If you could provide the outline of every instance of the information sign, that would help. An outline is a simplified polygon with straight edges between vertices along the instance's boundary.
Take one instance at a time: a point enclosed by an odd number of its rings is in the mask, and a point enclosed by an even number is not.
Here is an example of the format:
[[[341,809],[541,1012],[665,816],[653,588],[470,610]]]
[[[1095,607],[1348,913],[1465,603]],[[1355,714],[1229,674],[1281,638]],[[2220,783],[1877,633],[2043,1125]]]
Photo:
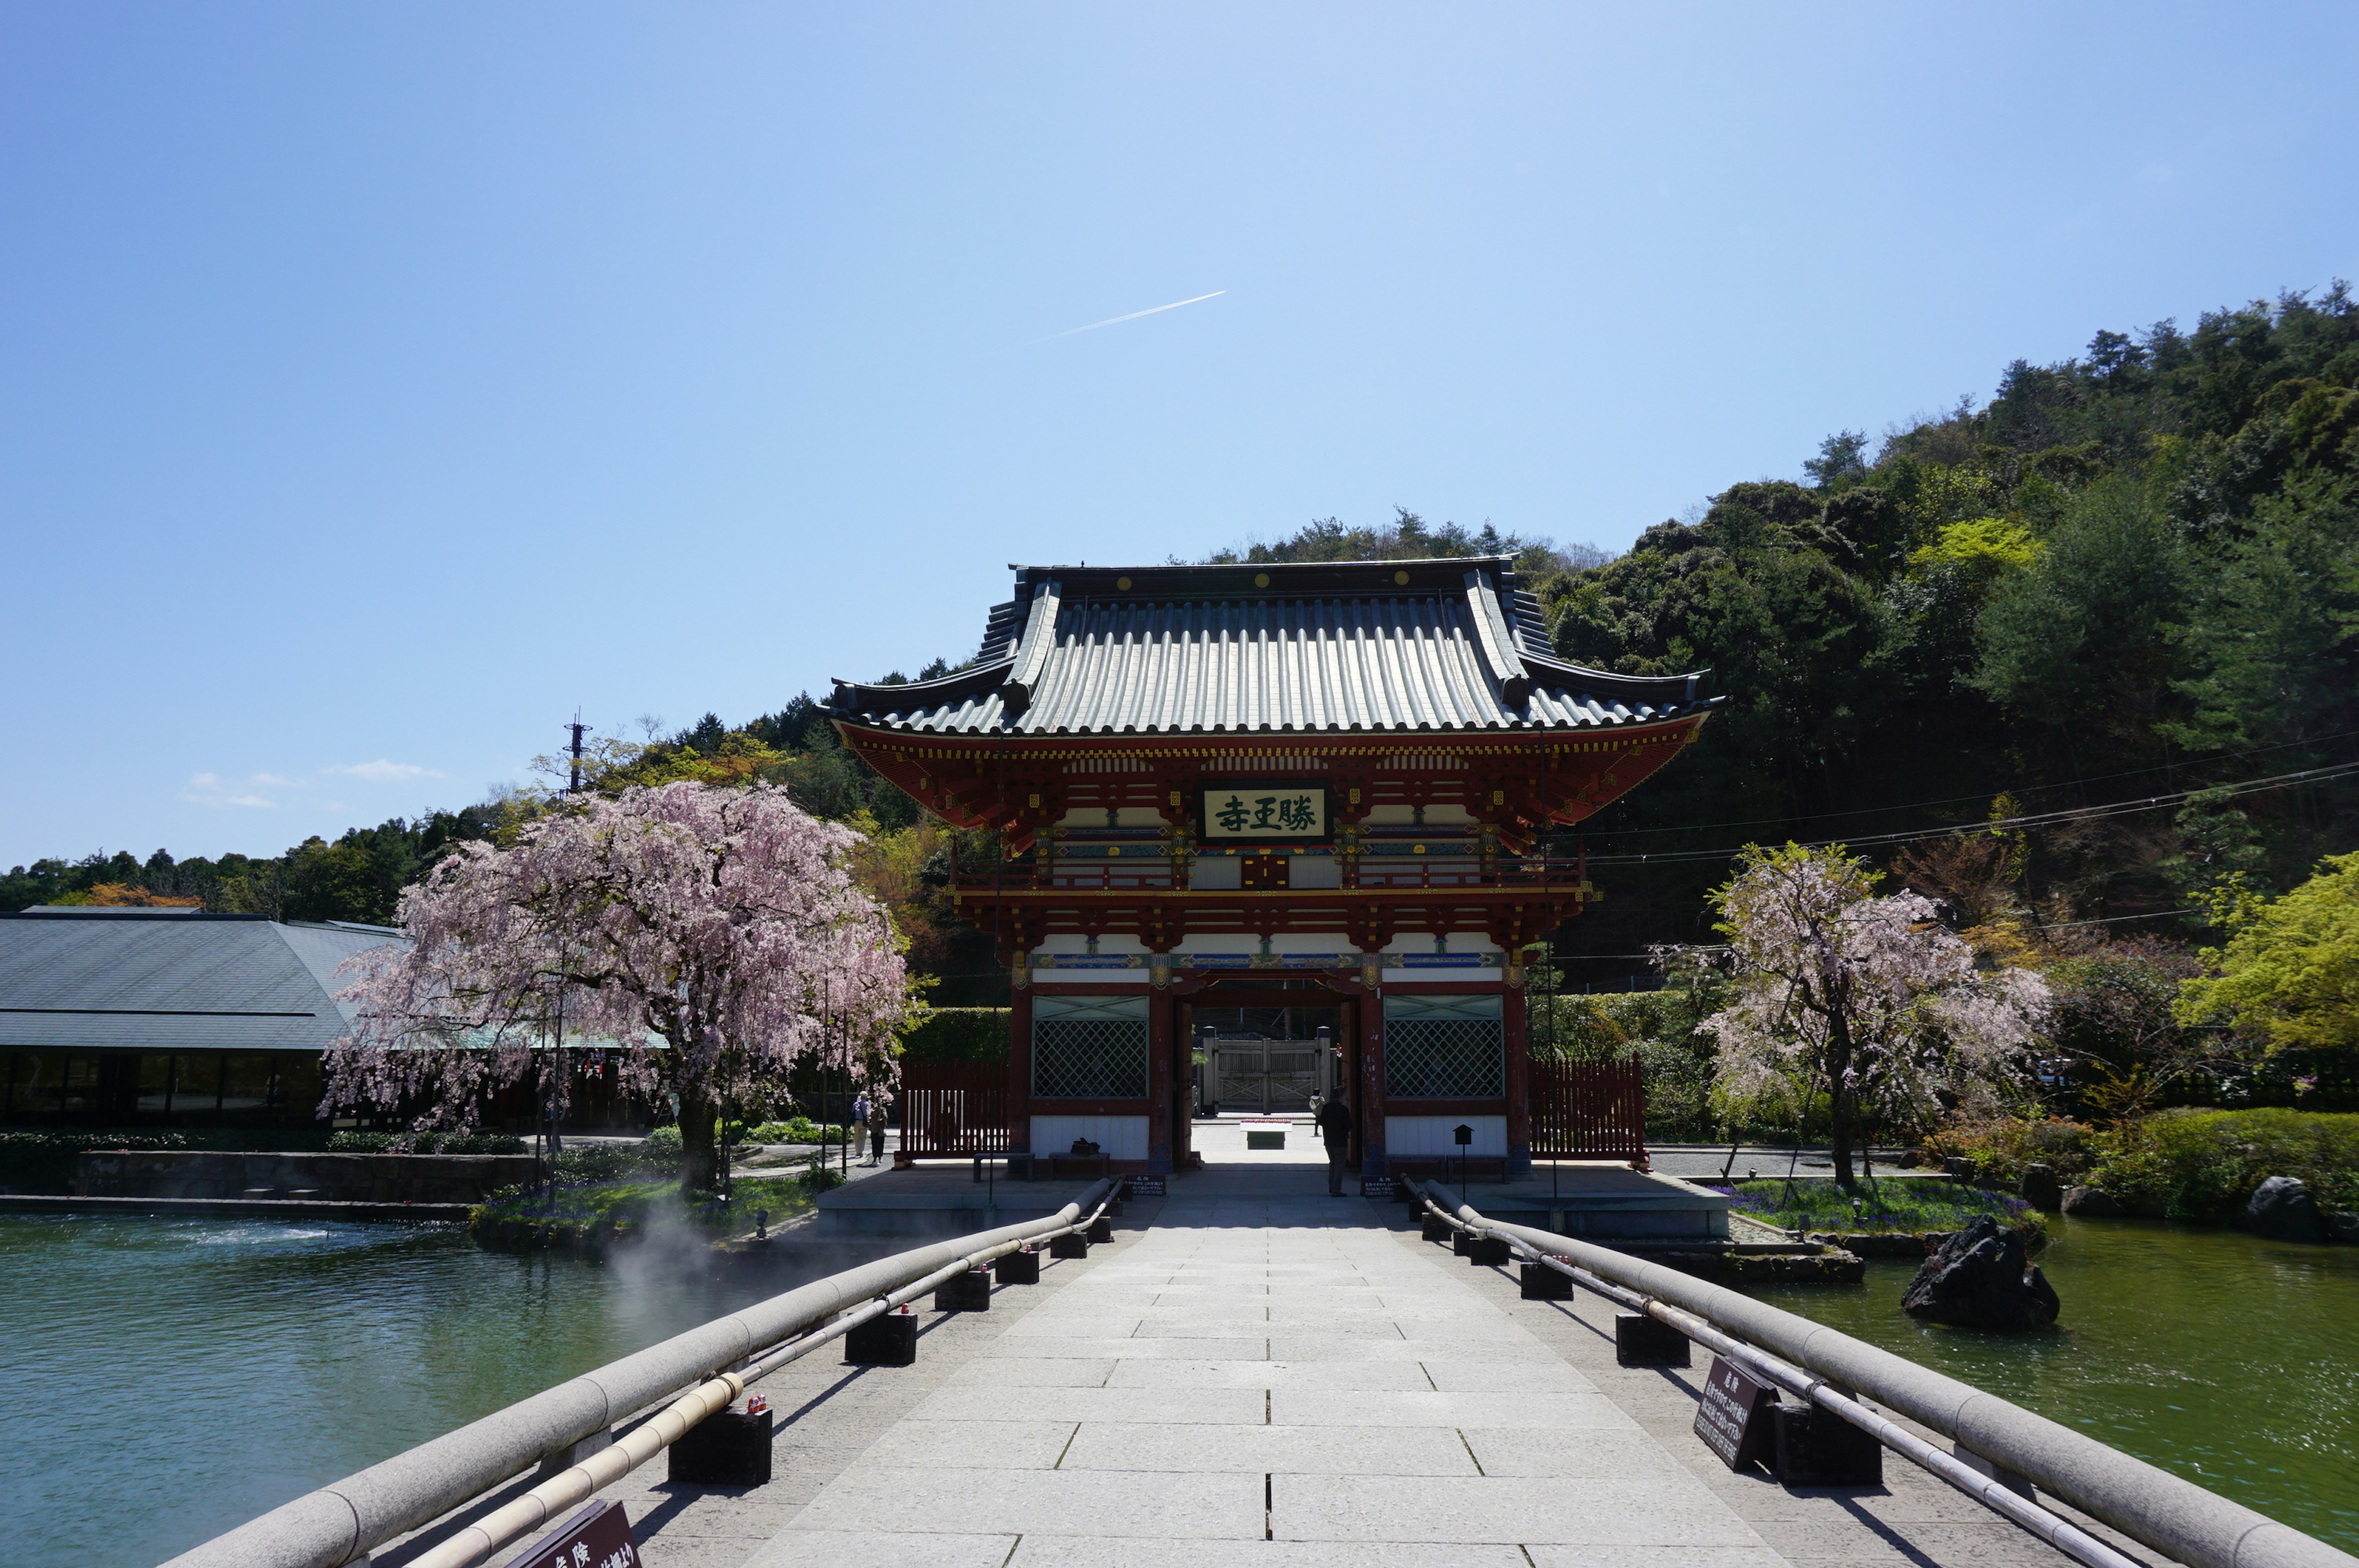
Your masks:
[[[636,1541],[624,1506],[610,1499],[592,1502],[571,1516],[554,1531],[534,1543],[524,1554],[512,1560],[509,1568],[640,1568]]]
[[[1723,1357],[1715,1357],[1703,1388],[1692,1430],[1734,1471],[1740,1471],[1767,1457],[1772,1439],[1777,1390]]]
[[[1134,1175],[1126,1178],[1127,1195],[1135,1198],[1167,1196],[1166,1178],[1162,1176]]]
[[[1361,1195],[1364,1198],[1392,1202],[1398,1195],[1396,1179],[1388,1175],[1362,1176],[1360,1184]]]

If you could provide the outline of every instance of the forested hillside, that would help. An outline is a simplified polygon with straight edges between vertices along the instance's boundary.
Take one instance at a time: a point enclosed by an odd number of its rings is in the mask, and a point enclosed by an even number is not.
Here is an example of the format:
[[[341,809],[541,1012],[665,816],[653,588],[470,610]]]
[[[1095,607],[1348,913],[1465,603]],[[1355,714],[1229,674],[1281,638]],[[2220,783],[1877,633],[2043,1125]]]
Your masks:
[[[2315,299],[2293,295],[2132,334],[2100,330],[2078,359],[2009,365],[1991,402],[1867,437],[1833,435],[1795,480],[1735,482],[1691,518],[1649,527],[1626,555],[1399,515],[1381,527],[1315,522],[1292,537],[1212,557],[1262,560],[1513,554],[1543,597],[1559,652],[1582,664],[1647,674],[1709,667],[1729,701],[1688,754],[1581,832],[1608,900],[1563,934],[1566,954],[1618,954],[1707,936],[1702,895],[1745,841],[1849,839],[1973,919],[2023,907],[2049,924],[2121,920],[2121,930],[2191,935],[2206,894],[2233,878],[2272,891],[2299,882],[2321,854],[2359,847],[2359,784],[2343,775],[2229,794],[2256,781],[2359,761],[2359,311],[2340,284]],[[778,780],[808,808],[873,830],[872,879],[901,909],[919,968],[990,985],[991,955],[942,908],[951,838],[836,744],[805,696],[734,730],[713,716],[666,740],[602,740],[589,762],[597,787],[677,777]],[[0,885],[0,904],[175,896],[295,918],[389,919],[399,887],[445,842],[511,824],[549,798],[546,787],[417,822],[393,821],[266,859],[102,856],[16,868]],[[2018,831],[1925,838],[1928,827],[1994,816],[2046,816]],[[539,759],[543,786],[562,778],[562,759]],[[969,1000],[963,979],[937,1000]]]

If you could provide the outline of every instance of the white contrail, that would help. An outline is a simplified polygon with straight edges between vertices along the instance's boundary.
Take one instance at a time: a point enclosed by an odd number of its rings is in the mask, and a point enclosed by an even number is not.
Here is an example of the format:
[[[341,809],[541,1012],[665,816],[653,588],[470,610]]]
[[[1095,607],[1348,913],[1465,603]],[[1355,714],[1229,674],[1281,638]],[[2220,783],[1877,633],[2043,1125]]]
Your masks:
[[[1032,340],[1036,343],[1077,334],[1180,308],[1223,295],[1225,290],[1218,291],[1124,315]]]

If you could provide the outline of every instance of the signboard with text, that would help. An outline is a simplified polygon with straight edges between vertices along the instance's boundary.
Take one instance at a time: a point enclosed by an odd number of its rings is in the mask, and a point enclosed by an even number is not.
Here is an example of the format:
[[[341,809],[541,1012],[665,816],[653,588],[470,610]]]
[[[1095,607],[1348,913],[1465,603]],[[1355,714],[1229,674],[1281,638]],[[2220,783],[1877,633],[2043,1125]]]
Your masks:
[[[1205,786],[1201,791],[1200,838],[1207,843],[1289,842],[1323,841],[1331,837],[1328,789],[1323,785],[1273,784]]]
[[[640,1568],[633,1531],[622,1504],[603,1499],[585,1506],[514,1560],[509,1568]]]
[[[1777,1394],[1775,1388],[1723,1357],[1714,1357],[1701,1397],[1692,1430],[1732,1471],[1740,1471],[1769,1455]]]

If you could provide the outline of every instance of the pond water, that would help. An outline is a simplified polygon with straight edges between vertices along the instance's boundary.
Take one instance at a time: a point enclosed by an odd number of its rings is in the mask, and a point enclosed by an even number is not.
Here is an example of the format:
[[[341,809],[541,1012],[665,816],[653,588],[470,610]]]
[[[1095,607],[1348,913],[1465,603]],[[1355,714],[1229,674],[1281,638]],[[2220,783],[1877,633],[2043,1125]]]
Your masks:
[[[278,1503],[584,1370],[797,1282],[776,1275],[690,1279],[669,1268],[482,1253],[455,1227],[13,1216],[0,1218],[0,1491],[11,1506],[0,1565],[108,1568],[152,1564]],[[2061,1220],[2043,1263],[2065,1303],[2061,1326],[2048,1334],[2007,1337],[1919,1325],[1897,1310],[1909,1265],[1872,1263],[1864,1288],[1761,1287],[1757,1294],[2038,1411],[2343,1547],[2359,1550],[2359,1249],[2301,1248],[2137,1222]]]
[[[4,1217],[0,1229],[0,1494],[10,1505],[0,1564],[110,1568],[152,1564],[291,1498],[527,1395],[794,1283],[777,1277],[683,1281],[668,1270],[481,1252],[458,1227],[98,1217]]]
[[[2344,1549],[2359,1552],[2359,1249],[2268,1243],[2237,1232],[2173,1227],[2155,1221],[2051,1219],[2053,1242],[2038,1260],[2063,1303],[2055,1330],[2019,1336],[1942,1327],[1907,1317],[1897,1303],[1915,1265],[1871,1260],[1863,1288],[1753,1287],[1749,1293],[1927,1365],[2077,1429]]]

